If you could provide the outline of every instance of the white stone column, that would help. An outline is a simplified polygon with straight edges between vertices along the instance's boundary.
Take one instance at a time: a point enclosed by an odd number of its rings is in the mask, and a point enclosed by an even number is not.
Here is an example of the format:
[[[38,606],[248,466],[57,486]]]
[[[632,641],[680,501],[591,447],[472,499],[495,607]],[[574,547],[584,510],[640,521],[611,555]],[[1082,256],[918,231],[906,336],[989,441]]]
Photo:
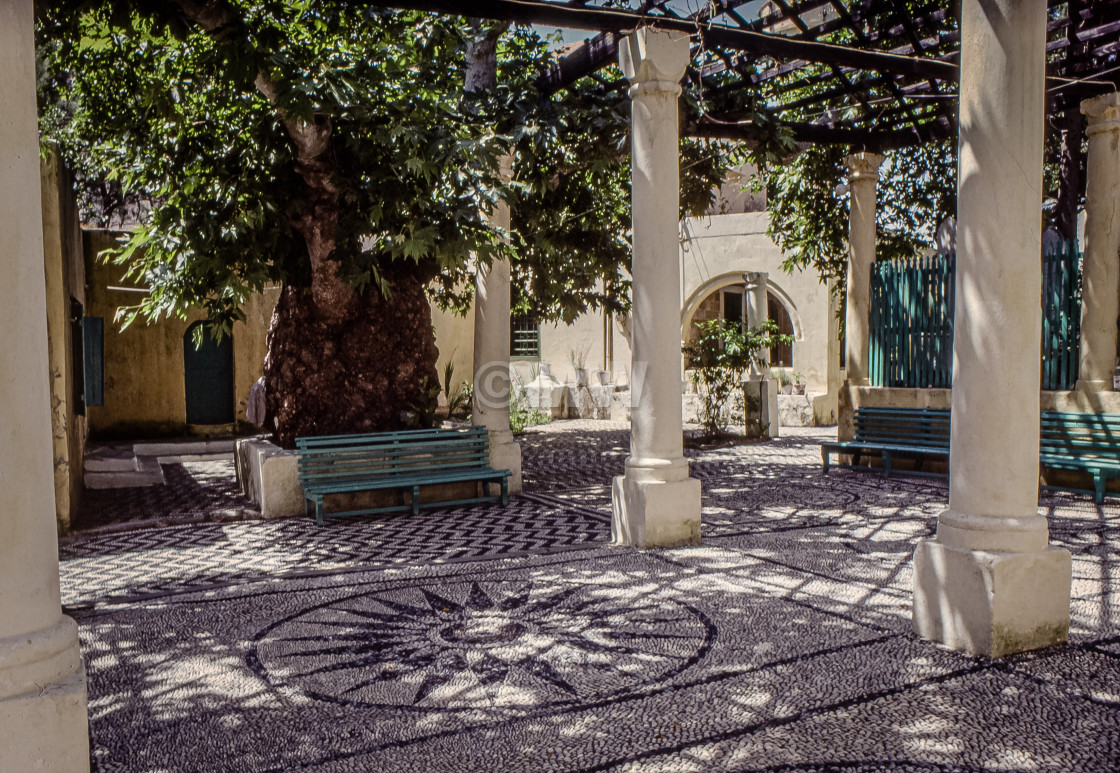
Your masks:
[[[949,508],[939,515],[936,539],[919,542],[915,555],[914,630],[921,635],[972,654],[999,656],[1063,642],[1068,637],[1071,564],[1069,551],[1049,547],[1047,521],[1038,514],[1038,478],[1041,303],[1041,228],[1046,0],[964,0],[962,15],[958,221]]]
[[[766,322],[768,318],[767,295],[768,295],[767,286],[768,276],[766,272],[749,272],[744,274],[745,285],[746,315],[746,324],[748,329],[756,327]],[[769,377],[769,368],[765,367],[756,372],[752,370],[752,377],[759,376]],[[767,359],[769,353],[765,350],[760,350],[755,354],[763,359]]]
[[[851,386],[868,386],[869,319],[870,311],[870,276],[876,253],[876,191],[879,169],[885,157],[873,153],[861,152],[850,156],[845,160],[849,169],[850,212],[849,227],[849,261],[845,336],[846,346],[846,378]]]
[[[760,398],[760,421],[765,432],[771,438],[778,438],[780,430],[776,382],[772,380],[768,363],[769,353],[766,349],[756,350],[756,356],[767,362],[766,366],[752,368],[750,378],[754,385],[751,392]],[[768,274],[764,272],[748,272],[744,274],[746,305],[746,323],[748,328],[754,328],[768,321]]]
[[[1085,231],[1083,268],[1079,390],[1093,392],[1112,390],[1112,375],[1117,353],[1118,333],[1117,318],[1120,313],[1120,256],[1120,114],[1120,94],[1112,93],[1085,100],[1080,109],[1087,118],[1088,151],[1086,165]]]
[[[512,473],[508,483],[510,494],[522,491],[522,465],[521,450],[510,429],[510,315],[511,311],[510,288],[510,265],[508,260],[495,260],[489,266],[479,265],[476,271],[476,292],[474,314],[474,389],[472,405],[472,420],[474,425],[487,427],[489,431],[491,466],[497,469],[509,469]],[[488,219],[496,226],[508,230],[510,226],[509,206],[503,201],[497,204]],[[503,159],[503,172],[509,176],[509,159]]]
[[[31,0],[3,0],[0,4],[0,130],[0,262],[5,280],[0,283],[0,327],[6,339],[0,350],[0,488],[5,500],[0,520],[0,769],[15,771],[89,771],[85,677],[74,621],[61,614],[54,498],[45,284],[33,40],[33,4]]]
[[[651,548],[699,543],[701,508],[700,482],[688,476],[688,464],[683,455],[682,416],[681,292],[678,227],[679,209],[679,167],[678,100],[690,53],[688,35],[643,28],[627,36],[620,44],[620,64],[632,87],[632,205],[633,209],[632,314],[632,378],[631,445],[625,475],[614,479],[612,538],[617,543]]]

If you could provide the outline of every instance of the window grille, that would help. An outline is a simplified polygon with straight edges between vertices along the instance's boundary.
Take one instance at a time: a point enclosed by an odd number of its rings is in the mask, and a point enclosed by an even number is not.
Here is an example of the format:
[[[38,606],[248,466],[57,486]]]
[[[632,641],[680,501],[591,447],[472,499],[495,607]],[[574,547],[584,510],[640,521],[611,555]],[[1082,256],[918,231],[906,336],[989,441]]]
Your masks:
[[[510,353],[511,358],[528,359],[540,359],[540,327],[536,319],[528,315],[516,315],[511,318],[511,330]]]

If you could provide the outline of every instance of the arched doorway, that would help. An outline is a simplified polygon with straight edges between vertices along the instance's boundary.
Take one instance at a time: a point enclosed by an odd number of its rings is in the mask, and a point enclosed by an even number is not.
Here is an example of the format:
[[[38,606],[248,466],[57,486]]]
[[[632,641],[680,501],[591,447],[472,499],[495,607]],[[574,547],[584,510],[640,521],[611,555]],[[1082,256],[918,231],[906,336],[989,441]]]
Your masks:
[[[224,336],[220,342],[215,340],[203,322],[196,322],[189,327],[184,335],[184,363],[186,406],[186,423],[191,424],[222,424],[231,423],[235,420],[232,335]],[[195,331],[202,326],[202,344],[196,348],[194,339]]]

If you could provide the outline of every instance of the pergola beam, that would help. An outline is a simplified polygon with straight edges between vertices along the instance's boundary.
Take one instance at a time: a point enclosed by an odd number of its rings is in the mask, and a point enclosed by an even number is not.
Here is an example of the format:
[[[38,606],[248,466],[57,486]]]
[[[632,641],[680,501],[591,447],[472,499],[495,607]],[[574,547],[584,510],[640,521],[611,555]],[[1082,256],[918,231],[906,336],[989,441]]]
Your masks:
[[[797,142],[821,144],[845,144],[872,151],[883,151],[931,141],[946,139],[955,135],[955,126],[951,120],[943,116],[915,127],[891,130],[835,127],[811,123],[781,122],[793,132],[793,139]],[[748,143],[759,140],[762,136],[762,130],[749,124],[735,123],[718,123],[702,120],[685,128],[689,136],[700,138],[744,141]]]
[[[720,103],[741,88],[757,92],[793,129],[799,141],[845,142],[876,150],[950,136],[953,125],[960,33],[955,21],[959,12],[933,0],[906,12],[896,0],[775,0],[771,13],[757,18],[740,12],[749,0],[716,0],[687,17],[668,7],[668,0],[647,0],[631,7],[608,8],[586,0],[483,0],[470,4],[469,15],[513,22],[589,30],[598,33],[552,66],[537,83],[544,93],[552,93],[615,63],[622,34],[644,26],[690,34],[694,49],[712,53],[711,61],[690,72],[690,80],[714,79],[704,90],[718,115]],[[1110,67],[1120,48],[1120,0],[1103,0],[1054,15],[1048,22],[1050,63],[1049,103],[1059,111],[1110,86],[1092,82],[1072,84],[1063,79],[1085,78]],[[447,0],[392,0],[377,5],[455,15],[464,14],[463,4]],[[858,112],[842,121],[805,118],[805,109],[827,109],[831,99],[834,108]],[[751,129],[704,126],[702,136],[751,134]],[[853,32],[855,47],[820,41],[844,29]],[[891,119],[910,122],[906,129],[878,129]],[[899,104],[880,110],[879,89]],[[938,108],[910,100],[944,97]],[[1072,24],[1080,26],[1076,40],[1062,33]],[[823,94],[788,93],[810,87],[823,88]],[[1106,73],[1094,80],[1120,81],[1120,73]],[[732,127],[742,127],[742,115],[730,114]],[[374,0],[351,0],[356,5],[375,5]],[[753,62],[763,58],[762,72],[754,71]],[[1057,0],[1048,0],[1052,9],[1058,8]]]
[[[708,25],[697,20],[666,16],[656,16],[633,11],[565,5],[545,0],[479,0],[469,10],[470,15],[519,23],[546,25],[617,33],[646,26],[699,35],[705,44],[782,59],[796,59],[830,65],[943,79],[955,79],[957,67],[950,63],[884,52],[856,49],[834,44],[795,39],[779,35],[734,28],[724,25]],[[461,3],[450,0],[393,0],[388,3],[377,3],[398,8],[461,15],[464,10]],[[544,78],[543,86],[558,88],[566,84],[558,77],[552,77],[555,70]]]

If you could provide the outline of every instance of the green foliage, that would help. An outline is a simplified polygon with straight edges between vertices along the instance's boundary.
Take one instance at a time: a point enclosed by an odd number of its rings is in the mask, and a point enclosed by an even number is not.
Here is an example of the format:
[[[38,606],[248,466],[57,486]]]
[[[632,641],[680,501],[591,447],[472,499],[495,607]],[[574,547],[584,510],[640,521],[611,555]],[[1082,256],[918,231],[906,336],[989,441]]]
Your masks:
[[[454,377],[454,365],[450,360],[445,364],[443,383],[443,392],[447,405],[449,418],[463,418],[471,412],[471,401],[473,394],[473,388],[469,381],[463,380],[459,386],[452,391],[451,387]]]
[[[790,162],[778,164],[764,158],[760,178],[766,189],[770,216],[769,235],[783,249],[786,270],[813,268],[824,281],[839,280],[841,288],[846,275],[849,211],[848,172],[844,159],[853,151],[849,146],[812,146]],[[952,140],[887,152],[880,173],[877,197],[877,258],[883,260],[913,256],[932,244],[938,225],[956,211],[956,151]]]
[[[552,419],[549,415],[529,406],[528,399],[524,388],[520,388],[511,394],[510,407],[510,429],[515,433],[522,433],[527,427],[550,423]]]
[[[485,262],[501,254],[513,259],[515,310],[570,321],[590,307],[620,312],[627,308],[630,206],[626,94],[589,80],[544,100],[534,82],[551,59],[547,44],[529,28],[513,28],[499,39],[498,87],[482,92],[463,92],[464,50],[471,26],[456,17],[361,7],[336,0],[287,3],[225,0],[233,19],[212,33],[186,21],[172,3],[71,0],[42,6],[38,29],[42,134],[56,141],[82,181],[86,220],[138,220],[141,225],[110,258],[127,266],[130,278],[152,289],[130,317],[184,316],[191,307],[202,307],[221,331],[240,318],[242,301],[272,282],[309,288],[313,272],[301,223],[324,214],[323,189],[336,199],[324,221],[340,276],[358,288],[372,282],[388,293],[387,268],[397,262],[416,264],[434,282],[432,294],[446,308],[465,310],[472,294],[472,255]],[[684,141],[683,203],[692,213],[704,209],[724,173],[724,161],[704,145]],[[298,127],[322,131],[329,145],[326,170],[310,169],[296,157],[291,132]],[[515,211],[512,231],[494,227],[483,214],[506,199]],[[498,160],[513,154],[513,177],[503,183]],[[317,192],[306,183],[309,174],[322,174],[326,184]]]
[[[742,390],[744,407],[749,410],[753,396],[748,393],[742,378],[751,367],[764,368],[768,364],[758,351],[793,342],[793,336],[779,333],[777,324],[769,320],[756,327],[746,329],[737,323],[730,323],[722,319],[698,323],[699,335],[683,347],[701,400],[701,424],[706,435],[715,437],[725,432],[729,421],[727,401],[737,389]]]
[[[382,284],[382,268],[394,261],[415,262],[450,284],[465,282],[469,254],[494,255],[499,236],[479,217],[478,201],[495,198],[496,160],[506,147],[490,129],[479,126],[461,111],[461,40],[456,27],[428,15],[355,9],[340,3],[232,3],[238,21],[219,35],[175,23],[156,9],[121,10],[121,4],[93,3],[71,10],[54,5],[42,17],[44,134],[58,139],[66,156],[102,173],[86,179],[114,181],[136,205],[143,224],[112,258],[129,266],[129,276],[153,290],[135,311],[151,318],[182,314],[198,305],[223,326],[240,317],[239,304],[272,281],[308,287],[311,277],[307,245],[295,227],[321,204],[307,188],[285,121],[302,121],[329,129],[332,185],[338,201],[332,258],[340,264],[340,275],[358,287],[372,281]],[[272,102],[257,85],[262,77],[274,85]]]
[[[437,425],[438,398],[441,390],[439,384],[430,385],[426,376],[420,380],[420,390],[413,398],[405,422],[405,426],[410,429],[428,429]]]

